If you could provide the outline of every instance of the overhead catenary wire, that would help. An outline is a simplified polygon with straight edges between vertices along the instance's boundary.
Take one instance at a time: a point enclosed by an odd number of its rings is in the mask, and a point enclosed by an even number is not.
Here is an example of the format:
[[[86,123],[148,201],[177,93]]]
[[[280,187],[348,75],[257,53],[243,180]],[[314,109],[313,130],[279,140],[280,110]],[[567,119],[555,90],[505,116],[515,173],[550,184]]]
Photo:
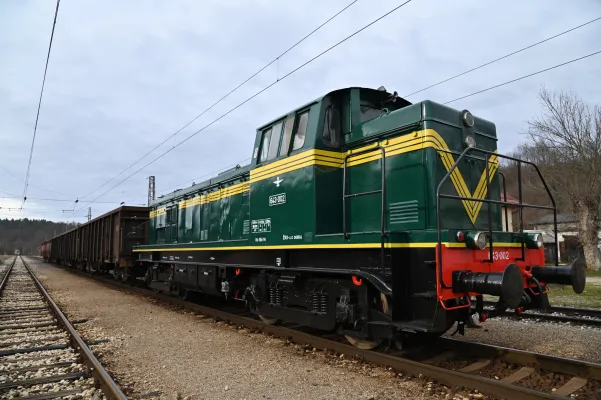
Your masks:
[[[73,210],[65,210],[64,208],[46,207],[32,207],[26,206],[22,208],[19,206],[0,206],[0,212],[7,211],[19,211],[23,210],[32,211],[63,211],[64,213],[68,213],[72,216],[78,215],[76,213],[72,213]],[[129,203],[123,202],[122,206],[136,206],[145,207],[147,204],[139,203]],[[85,209],[86,213],[89,210]]]
[[[411,96],[465,75],[487,66],[515,55],[549,41],[601,20],[600,16],[589,21],[534,43],[520,49],[496,58],[483,64],[477,66],[461,73],[450,77],[407,95],[403,97],[407,97]],[[205,174],[197,178],[191,179],[179,185],[177,185],[162,193],[170,193],[171,191],[181,187],[186,184],[232,167],[238,164],[248,161],[250,159],[245,159],[229,167],[222,168],[216,171]],[[272,61],[272,62],[262,69],[257,72],[257,74],[277,60],[277,58]],[[255,73],[249,80],[256,75]],[[347,7],[351,7],[352,3]],[[242,83],[245,84],[248,80]],[[232,93],[231,91],[228,95]]]
[[[539,74],[558,68],[578,61],[600,54],[601,50],[573,59],[566,62],[555,65],[517,78],[483,89],[460,97],[445,102],[442,104],[447,104],[463,99],[479,94],[510,84]]]
[[[132,177],[170,152],[216,123],[261,94],[306,66],[327,53],[355,36],[381,20],[385,18],[401,8],[413,0],[407,0],[354,32],[300,65],[278,79],[252,95],[240,103],[191,134],[156,157],[154,159],[132,173],[109,189],[98,196],[94,199],[85,203],[77,212],[117,187]]]
[[[37,185],[30,184],[27,186],[31,187],[61,195],[66,197],[70,197],[69,195],[59,192],[55,190],[42,187]],[[0,169],[4,170],[4,171],[15,179],[23,183],[25,183],[25,181],[17,176],[4,166],[0,165]],[[21,199],[21,196],[17,198]]]
[[[164,144],[176,136],[181,132],[239,89],[266,69],[275,63],[279,61],[280,58],[284,56],[341,14],[357,2],[359,0],[353,0],[353,1],[333,15],[284,51],[228,92],[172,134],[127,167],[97,188],[82,197],[82,200],[91,195],[91,194],[104,187],[115,179],[123,174]]]
[[[63,199],[43,198],[28,198],[28,200],[42,201],[49,202],[73,202],[73,200],[71,199]],[[0,196],[0,199],[19,199],[22,198],[13,194],[7,193],[9,196]],[[98,201],[95,203],[102,204],[117,204],[121,202],[117,201]],[[0,191],[0,193],[5,193],[7,192],[4,192]]]
[[[455,99],[444,102],[443,104],[447,104],[466,98],[485,92],[491,90],[504,86],[508,84],[522,80],[545,72],[567,65],[596,55],[601,54],[601,50],[578,58],[559,64],[553,66],[545,69],[510,80],[478,91],[464,96],[459,97]],[[202,177],[210,175],[214,173],[214,172],[200,176]],[[227,167],[219,170],[218,171],[222,170],[227,169]]]
[[[413,93],[414,94],[456,78],[511,56],[565,34],[588,25],[601,19],[601,16],[592,20],[538,42],[511,53],[503,56],[459,74]],[[566,65],[597,54],[599,53],[597,52],[560,64],[554,66],[501,84],[458,98],[446,102],[446,104],[468,97],[517,81]],[[130,177],[134,175],[163,156],[189,139],[194,135],[203,130],[217,121],[214,121],[209,124],[185,139],[137,171],[130,175]],[[237,106],[236,108],[241,106],[277,83],[278,82],[274,82]],[[218,120],[223,117],[236,109],[232,109],[227,113],[218,118]],[[129,177],[115,186],[115,187],[122,183],[129,178]],[[287,75],[286,75],[280,79],[284,79]],[[291,73],[295,72],[294,69]],[[301,67],[305,65],[304,63]]]
[[[535,43],[522,48],[475,67],[458,74],[445,79],[421,89],[409,94],[403,97],[408,97],[427,90],[460,77],[497,62],[527,50],[561,36],[581,28],[598,21],[601,20],[601,17],[597,17],[597,18],[547,38]]]
[[[44,89],[47,73],[52,46],[55,29],[60,2],[60,0],[57,0],[56,5],[48,49],[44,72],[37,110],[34,128],[28,163],[26,175],[24,185],[21,208],[23,208],[25,202],[29,183],[29,180],[35,142],[40,112]]]

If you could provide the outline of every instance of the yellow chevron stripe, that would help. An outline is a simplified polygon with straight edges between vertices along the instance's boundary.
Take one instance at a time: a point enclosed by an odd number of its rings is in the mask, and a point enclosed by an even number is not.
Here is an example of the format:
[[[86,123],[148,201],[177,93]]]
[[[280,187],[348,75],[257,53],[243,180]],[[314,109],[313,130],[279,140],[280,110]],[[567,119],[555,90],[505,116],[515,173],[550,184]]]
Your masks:
[[[478,198],[484,199],[487,193],[486,178],[486,169],[482,175],[480,181],[473,197]],[[473,201],[473,216],[472,223],[474,223],[478,215],[483,204],[483,202],[479,202]],[[498,168],[498,163],[492,166],[489,171],[489,184],[494,179],[494,174]]]

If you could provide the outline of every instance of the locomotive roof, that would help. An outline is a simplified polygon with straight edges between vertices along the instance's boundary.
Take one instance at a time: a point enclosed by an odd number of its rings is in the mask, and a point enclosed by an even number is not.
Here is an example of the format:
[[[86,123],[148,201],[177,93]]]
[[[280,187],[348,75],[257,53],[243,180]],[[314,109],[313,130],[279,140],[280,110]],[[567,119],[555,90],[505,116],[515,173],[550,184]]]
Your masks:
[[[354,86],[342,88],[331,91],[288,112],[260,126],[257,130],[261,130],[266,127],[284,118],[292,113],[305,109],[311,105],[320,102],[324,98],[336,92],[349,91],[352,89],[357,89],[374,92],[385,93],[389,95],[392,93],[377,89],[364,87]],[[407,105],[411,105],[411,102],[407,101],[406,99],[402,99]]]
[[[187,195],[201,191],[210,189],[222,183],[235,180],[245,174],[249,173],[251,168],[250,165],[237,166],[220,173],[215,177],[209,179],[199,183],[196,183],[187,188],[177,190],[168,194],[160,196],[150,204],[151,207],[184,197]]]

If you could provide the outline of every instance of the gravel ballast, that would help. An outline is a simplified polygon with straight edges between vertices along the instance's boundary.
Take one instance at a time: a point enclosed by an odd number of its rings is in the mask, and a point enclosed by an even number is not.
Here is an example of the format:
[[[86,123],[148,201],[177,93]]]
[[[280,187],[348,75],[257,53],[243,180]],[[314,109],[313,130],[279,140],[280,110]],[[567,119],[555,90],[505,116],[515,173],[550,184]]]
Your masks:
[[[408,399],[451,398],[456,396],[432,396],[433,387],[416,379],[406,379],[382,368],[364,365],[355,360],[349,360],[289,343],[283,340],[252,332],[188,312],[160,305],[150,298],[123,292],[41,262],[30,259],[30,265],[54,298],[71,319],[88,319],[88,323],[78,324],[78,330],[87,340],[110,338],[110,342],[92,347],[117,380],[123,385],[128,397],[202,399]]]
[[[465,337],[455,336],[467,341],[477,342],[541,353],[562,357],[579,359],[597,363],[601,362],[601,348],[599,344],[601,337],[601,331],[600,327],[580,326],[573,326],[565,323],[545,322],[534,320],[516,320],[504,318],[491,319],[480,325],[481,329],[466,329]],[[453,332],[449,331],[448,336]]]

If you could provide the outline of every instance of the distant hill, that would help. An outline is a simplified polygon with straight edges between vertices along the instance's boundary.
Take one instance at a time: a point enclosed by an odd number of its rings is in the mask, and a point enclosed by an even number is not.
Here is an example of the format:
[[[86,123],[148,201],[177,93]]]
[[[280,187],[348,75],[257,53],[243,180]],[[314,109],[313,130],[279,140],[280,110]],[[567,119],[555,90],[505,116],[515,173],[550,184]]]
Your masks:
[[[75,223],[53,222],[53,221],[29,219],[0,219],[0,254],[14,254],[14,250],[20,250],[22,254],[39,254],[40,245],[43,241],[67,230],[74,228],[80,224]]]

